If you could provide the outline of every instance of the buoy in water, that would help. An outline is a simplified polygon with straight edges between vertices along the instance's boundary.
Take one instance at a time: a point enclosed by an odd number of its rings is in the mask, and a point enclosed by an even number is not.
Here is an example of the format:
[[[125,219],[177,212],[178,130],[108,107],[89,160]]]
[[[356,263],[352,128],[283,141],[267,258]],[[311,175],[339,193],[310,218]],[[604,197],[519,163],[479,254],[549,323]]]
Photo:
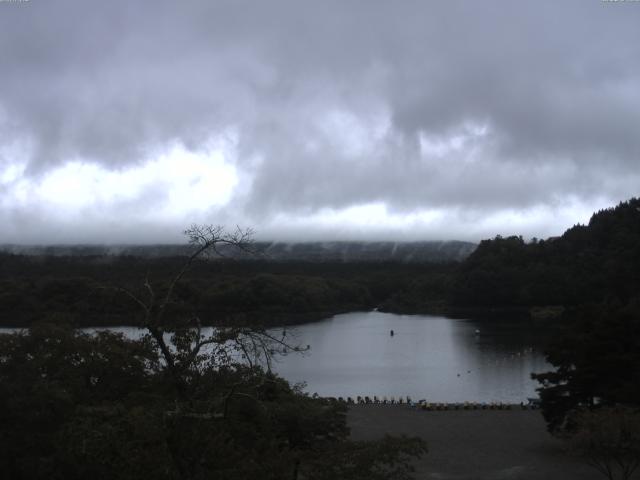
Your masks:
[[[390,336],[394,336],[394,331],[392,330],[390,330]]]

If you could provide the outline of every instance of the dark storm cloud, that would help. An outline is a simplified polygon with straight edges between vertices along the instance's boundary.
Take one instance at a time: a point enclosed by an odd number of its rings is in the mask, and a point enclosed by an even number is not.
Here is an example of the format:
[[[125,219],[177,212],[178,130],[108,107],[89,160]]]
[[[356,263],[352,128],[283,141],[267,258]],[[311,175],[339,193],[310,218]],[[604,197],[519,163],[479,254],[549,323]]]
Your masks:
[[[382,202],[391,214],[404,215],[424,210],[475,211],[477,218],[509,209],[523,212],[540,207],[551,209],[570,202],[588,204],[619,200],[637,193],[640,152],[640,3],[591,0],[519,2],[493,1],[402,2],[338,1],[204,2],[54,1],[33,0],[21,3],[0,3],[0,144],[20,143],[0,157],[0,169],[23,157],[27,163],[26,175],[37,179],[69,161],[80,160],[116,170],[143,163],[176,142],[198,153],[212,136],[236,134],[235,163],[244,182],[226,208],[215,211],[222,218],[239,218],[258,225],[279,215],[300,216]],[[11,185],[4,187],[5,219],[11,209]],[[25,216],[42,214],[24,210]],[[452,236],[464,228],[451,228]]]

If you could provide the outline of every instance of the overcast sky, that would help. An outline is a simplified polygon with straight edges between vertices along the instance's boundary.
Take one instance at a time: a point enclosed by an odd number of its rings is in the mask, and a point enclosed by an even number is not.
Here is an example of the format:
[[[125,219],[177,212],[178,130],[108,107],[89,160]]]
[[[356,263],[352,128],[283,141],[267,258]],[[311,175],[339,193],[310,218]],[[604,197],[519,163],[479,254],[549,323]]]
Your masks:
[[[639,194],[640,181],[640,2],[588,0],[419,1],[327,0],[262,1],[0,0],[0,243],[180,242],[183,228],[194,222],[254,227],[259,239],[454,239],[473,240],[507,234],[544,237],[559,234],[575,223],[588,221],[591,212]]]

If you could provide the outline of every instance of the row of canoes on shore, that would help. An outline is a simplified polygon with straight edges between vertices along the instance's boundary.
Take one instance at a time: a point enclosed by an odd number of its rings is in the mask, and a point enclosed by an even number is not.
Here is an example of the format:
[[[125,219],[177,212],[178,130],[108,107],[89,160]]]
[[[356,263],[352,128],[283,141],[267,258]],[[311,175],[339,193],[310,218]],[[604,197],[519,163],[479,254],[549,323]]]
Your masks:
[[[402,405],[414,407],[423,410],[431,411],[446,410],[509,410],[519,408],[525,410],[539,409],[539,404],[531,399],[526,403],[514,404],[499,402],[459,402],[455,403],[429,402],[425,399],[414,402],[409,396],[403,397],[384,397],[380,398],[376,396],[371,397],[367,396],[357,396],[355,399],[351,397],[328,397],[327,400],[354,405]]]

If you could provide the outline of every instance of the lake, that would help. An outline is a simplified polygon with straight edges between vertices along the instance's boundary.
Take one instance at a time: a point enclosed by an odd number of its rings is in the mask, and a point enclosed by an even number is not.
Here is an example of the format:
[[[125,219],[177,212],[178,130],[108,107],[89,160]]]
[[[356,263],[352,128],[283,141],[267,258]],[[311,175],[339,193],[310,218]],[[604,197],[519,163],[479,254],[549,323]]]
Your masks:
[[[342,314],[321,321],[300,325],[288,330],[294,332],[298,344],[311,347],[307,353],[279,356],[273,369],[291,382],[307,382],[306,391],[324,396],[410,396],[413,400],[424,399],[433,402],[501,402],[518,403],[536,395],[536,382],[530,379],[530,373],[546,371],[552,368],[545,362],[535,331],[520,323],[463,320],[429,315],[400,315],[373,311]],[[140,337],[140,331],[132,327],[118,327],[111,330],[120,331],[131,338]]]
[[[308,392],[326,396],[410,396],[413,400],[424,399],[435,402],[494,401],[518,403],[536,395],[537,382],[530,379],[531,372],[542,372],[550,369],[544,358],[535,332],[521,324],[453,319],[440,316],[388,314],[374,311],[343,314],[319,322],[302,325],[296,329],[298,343],[312,346],[308,354],[282,356],[273,368],[291,382],[306,381]]]

